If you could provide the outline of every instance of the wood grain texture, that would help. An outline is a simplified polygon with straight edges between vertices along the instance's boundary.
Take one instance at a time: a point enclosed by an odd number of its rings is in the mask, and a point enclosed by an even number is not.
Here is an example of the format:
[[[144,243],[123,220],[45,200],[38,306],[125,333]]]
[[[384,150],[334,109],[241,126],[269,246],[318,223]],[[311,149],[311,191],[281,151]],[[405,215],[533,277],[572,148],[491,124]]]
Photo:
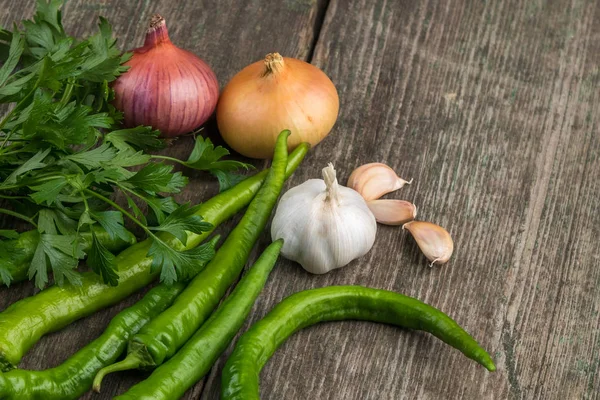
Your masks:
[[[282,1],[181,1],[167,8],[168,2],[92,2],[70,1],[63,14],[68,31],[79,35],[91,32],[94,15],[103,14],[112,22],[124,48],[140,45],[145,19],[158,10],[168,19],[173,40],[203,57],[214,69],[222,85],[239,69],[272,50],[311,60],[329,75],[338,88],[341,102],[340,117],[331,135],[311,152],[286,187],[320,176],[320,168],[333,161],[344,182],[354,167],[370,161],[386,162],[414,184],[387,197],[408,199],[418,204],[419,218],[445,226],[455,238],[455,254],[447,266],[429,268],[412,239],[399,228],[380,226],[375,247],[367,256],[325,276],[310,276],[292,262],[280,261],[244,329],[267,313],[280,299],[300,290],[334,284],[359,284],[402,292],[442,309],[470,332],[494,357],[499,371],[491,374],[429,335],[368,323],[350,322],[321,324],[294,335],[274,356],[260,376],[263,399],[596,399],[600,390],[600,250],[600,20],[600,4],[593,0],[531,1],[405,1],[380,0]],[[102,331],[109,319],[139,295],[42,340],[25,359],[24,367],[43,368],[59,363]],[[204,381],[188,392],[185,398],[218,399],[221,371],[231,346]],[[104,393],[83,398],[104,399],[121,392],[146,374],[128,373],[107,379]],[[199,201],[214,193],[217,186],[203,175],[193,175],[192,185],[182,198]],[[7,12],[0,18],[3,25],[32,14],[31,3],[5,0]],[[0,309],[34,291],[29,285],[0,290]],[[181,156],[188,151],[190,139],[181,140],[167,152]],[[270,235],[264,234],[255,252],[266,248]]]
[[[222,87],[231,77],[245,66],[264,57],[267,53],[275,51],[298,58],[307,58],[314,40],[315,24],[320,18],[320,12],[323,8],[323,1],[287,0],[278,4],[267,1],[208,0],[204,1],[98,1],[75,0],[67,2],[63,10],[63,23],[67,32],[76,37],[90,34],[95,31],[98,15],[105,16],[111,22],[120,47],[124,50],[142,46],[148,21],[154,13],[161,13],[166,19],[171,39],[174,43],[200,56],[213,68]],[[117,305],[71,325],[62,331],[42,339],[38,345],[32,349],[21,364],[22,368],[41,369],[57,365],[100,334],[113,316],[142,297],[142,292]],[[197,203],[217,193],[218,186],[215,179],[203,173],[186,171],[191,180],[185,191],[177,199]],[[35,8],[35,1],[1,0],[0,7],[4,11],[0,15],[0,25],[6,26],[32,16]],[[109,399],[125,390],[148,374],[135,373],[107,377],[101,395],[88,394],[82,398]],[[8,289],[0,287],[0,311],[20,299],[36,293],[33,284],[21,284]],[[193,146],[192,137],[183,137],[162,153],[186,159]],[[220,143],[214,122],[207,123],[206,132],[215,142]],[[188,392],[185,398],[197,398],[204,387],[202,382]],[[225,234],[234,226],[235,220],[223,225],[220,231]],[[262,169],[266,164],[256,161],[256,166]]]

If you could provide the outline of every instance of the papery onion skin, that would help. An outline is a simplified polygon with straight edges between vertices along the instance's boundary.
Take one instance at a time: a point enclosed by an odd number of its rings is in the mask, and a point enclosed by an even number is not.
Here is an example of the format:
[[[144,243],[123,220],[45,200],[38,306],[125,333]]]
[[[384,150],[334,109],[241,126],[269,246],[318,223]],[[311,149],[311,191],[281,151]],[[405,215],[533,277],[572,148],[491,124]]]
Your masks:
[[[199,127],[209,119],[215,110],[219,93],[219,85],[215,74],[207,64],[191,52],[176,47],[170,40],[164,19],[157,15],[153,17],[143,46],[133,51],[133,57],[125,64],[131,68],[117,79],[113,85],[115,93],[114,106],[124,114],[124,124],[128,127],[148,125],[161,131],[163,136],[171,137],[190,132]]]
[[[334,85],[324,72],[309,63],[293,58],[281,57],[277,52],[267,55],[264,61],[254,63],[246,67],[231,79],[221,94],[217,108],[217,120],[220,133],[229,146],[239,153],[247,157],[263,159],[271,157],[278,133],[287,128],[292,132],[288,140],[288,144],[290,151],[303,141],[315,146],[332,130],[337,118],[339,109],[339,97]]]

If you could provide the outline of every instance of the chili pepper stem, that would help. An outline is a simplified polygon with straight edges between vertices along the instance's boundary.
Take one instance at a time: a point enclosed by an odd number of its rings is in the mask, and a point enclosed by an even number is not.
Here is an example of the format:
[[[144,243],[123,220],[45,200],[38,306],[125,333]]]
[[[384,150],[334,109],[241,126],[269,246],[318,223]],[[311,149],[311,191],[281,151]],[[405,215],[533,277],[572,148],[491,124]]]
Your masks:
[[[100,393],[102,381],[106,375],[116,372],[134,369],[138,369],[144,362],[134,354],[136,353],[130,353],[125,359],[121,361],[108,366],[100,370],[95,377],[93,383],[93,390],[98,393]]]

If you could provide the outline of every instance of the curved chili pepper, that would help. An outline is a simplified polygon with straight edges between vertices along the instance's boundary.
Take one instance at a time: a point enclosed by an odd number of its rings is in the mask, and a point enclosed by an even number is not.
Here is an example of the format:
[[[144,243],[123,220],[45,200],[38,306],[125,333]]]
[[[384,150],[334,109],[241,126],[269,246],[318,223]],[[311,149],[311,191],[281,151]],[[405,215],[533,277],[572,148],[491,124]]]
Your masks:
[[[101,371],[96,381],[99,386],[103,376],[109,373],[137,368],[152,369],[172,357],[183,344],[194,334],[215,308],[227,290],[239,276],[255,243],[264,230],[284,183],[287,160],[287,138],[291,132],[283,131],[277,139],[272,165],[263,185],[249,206],[241,221],[232,231],[207,267],[196,276],[171,307],[147,325],[131,340],[128,350],[128,355],[124,360]]]
[[[255,324],[240,338],[226,364],[222,376],[221,400],[248,400],[259,399],[259,374],[264,365],[281,344],[290,336],[297,331],[320,322],[346,320],[361,320],[385,323],[407,328],[429,332],[451,346],[459,350],[491,371],[495,371],[495,366],[489,354],[466,332],[453,320],[441,311],[416,299],[393,292],[357,286],[333,286],[299,292],[288,297],[278,304],[261,320]]]
[[[134,400],[147,399],[160,400],[179,399],[187,390],[208,373],[216,361],[228,346],[244,323],[256,299],[262,290],[272,269],[275,264],[284,241],[281,239],[269,245],[248,272],[240,281],[234,290],[223,303],[179,351],[169,360],[154,371],[149,378],[134,386],[123,395],[116,397],[117,400]]]
[[[45,334],[61,329],[72,322],[118,302],[149,284],[159,276],[160,271],[151,272],[152,258],[145,257],[152,242],[145,240],[126,249],[116,257],[120,284],[116,287],[105,285],[95,273],[85,273],[82,277],[82,286],[75,287],[67,285],[61,287],[53,286],[33,296],[14,303],[0,314],[0,370],[8,370],[17,365],[25,353]],[[232,188],[215,196],[204,203],[197,213],[213,226],[213,230],[199,234],[188,233],[188,240],[185,247],[175,238],[168,234],[161,235],[162,239],[177,249],[190,249],[197,246],[220,224],[234,215],[246,206],[258,191],[269,171],[264,171],[244,180]],[[288,178],[299,165],[309,149],[309,144],[301,144],[290,155],[285,173]]]
[[[129,338],[149,321],[169,306],[185,287],[184,283],[177,283],[169,287],[163,284],[152,289],[136,304],[124,310],[112,319],[107,328],[102,335],[79,351],[58,367],[41,371],[33,371],[16,369],[0,375],[0,399],[9,400],[58,400],[77,399],[91,388],[93,378],[98,370],[116,360],[124,350]]]

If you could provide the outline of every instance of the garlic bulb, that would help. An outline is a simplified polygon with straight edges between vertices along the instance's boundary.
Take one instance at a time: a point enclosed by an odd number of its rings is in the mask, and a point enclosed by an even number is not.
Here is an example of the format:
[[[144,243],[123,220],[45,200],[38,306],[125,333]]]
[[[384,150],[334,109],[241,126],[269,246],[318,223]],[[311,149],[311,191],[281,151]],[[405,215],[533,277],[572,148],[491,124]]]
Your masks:
[[[272,223],[271,234],[274,241],[283,237],[284,243],[281,253],[284,257],[300,263],[305,270],[315,274],[321,274],[346,265],[351,261],[366,254],[372,247],[375,239],[377,226],[375,218],[361,195],[352,189],[339,185],[331,162],[323,171],[323,179],[311,179],[291,189],[282,196]]]

